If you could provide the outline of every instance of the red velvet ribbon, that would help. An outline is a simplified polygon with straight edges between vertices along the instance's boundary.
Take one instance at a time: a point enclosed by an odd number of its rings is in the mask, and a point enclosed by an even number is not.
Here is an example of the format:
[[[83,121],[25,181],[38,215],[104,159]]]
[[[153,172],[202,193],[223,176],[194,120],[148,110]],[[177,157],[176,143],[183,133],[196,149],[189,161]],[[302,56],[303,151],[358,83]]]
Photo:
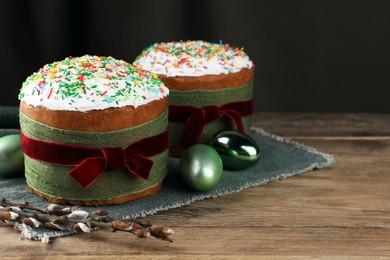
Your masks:
[[[186,148],[194,144],[198,143],[207,123],[214,121],[225,116],[232,120],[236,125],[238,131],[244,132],[244,128],[242,122],[242,117],[251,115],[253,112],[253,99],[246,101],[234,102],[225,104],[220,106],[213,106],[197,107],[185,106],[169,105],[169,121],[176,122],[186,122],[185,124],[183,133],[181,137],[180,144],[182,147]]]
[[[28,156],[34,159],[47,163],[64,166],[76,166],[68,173],[72,178],[84,188],[88,188],[92,184],[99,178],[104,171],[125,168],[134,175],[144,180],[148,179],[153,162],[149,157],[162,153],[167,149],[169,144],[168,129],[157,135],[142,139],[126,146],[122,148],[97,148],[68,144],[59,143],[33,139],[26,136],[20,132],[23,152]]]

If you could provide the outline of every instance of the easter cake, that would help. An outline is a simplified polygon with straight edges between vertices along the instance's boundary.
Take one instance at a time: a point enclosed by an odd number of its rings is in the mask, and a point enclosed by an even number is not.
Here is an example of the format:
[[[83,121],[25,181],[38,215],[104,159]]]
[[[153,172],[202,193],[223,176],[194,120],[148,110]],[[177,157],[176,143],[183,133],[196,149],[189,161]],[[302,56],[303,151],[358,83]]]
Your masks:
[[[180,41],[178,42],[156,43],[146,48],[136,59],[133,64],[141,67],[146,70],[156,73],[159,77],[170,90],[169,105],[170,151],[171,156],[178,156],[187,148],[196,143],[208,143],[218,131],[229,129],[235,129],[246,133],[250,127],[253,108],[253,88],[254,64],[242,48],[233,47],[228,44],[219,44],[202,41]]]
[[[85,55],[81,57],[68,57],[63,60],[46,65],[26,79],[22,86],[19,96],[20,102],[20,118],[22,146],[25,156],[25,175],[30,190],[52,202],[85,205],[101,205],[121,203],[157,193],[167,172],[168,152],[168,90],[156,74],[138,69],[133,65],[114,58]]]

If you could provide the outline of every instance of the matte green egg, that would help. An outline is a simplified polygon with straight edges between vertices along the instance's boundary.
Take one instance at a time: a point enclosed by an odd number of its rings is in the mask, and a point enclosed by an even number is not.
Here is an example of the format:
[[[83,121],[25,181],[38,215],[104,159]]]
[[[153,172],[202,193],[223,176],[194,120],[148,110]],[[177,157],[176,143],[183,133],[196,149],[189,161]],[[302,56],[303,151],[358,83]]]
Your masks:
[[[201,191],[206,191],[210,190],[216,186],[219,182],[222,176],[222,172],[223,170],[221,158],[214,148],[204,144],[195,144],[187,149],[183,154],[180,160],[180,170],[181,176],[184,182],[190,187],[196,190]]]
[[[14,134],[10,135],[4,136],[0,138],[0,177],[7,178],[23,176],[24,172],[24,155],[23,153],[19,134]]]
[[[237,170],[244,169],[250,167],[254,165],[259,161],[261,153],[259,145],[248,135],[232,130],[227,130],[219,133],[214,137],[210,144],[219,154],[221,158],[223,163],[223,167],[227,169]]]

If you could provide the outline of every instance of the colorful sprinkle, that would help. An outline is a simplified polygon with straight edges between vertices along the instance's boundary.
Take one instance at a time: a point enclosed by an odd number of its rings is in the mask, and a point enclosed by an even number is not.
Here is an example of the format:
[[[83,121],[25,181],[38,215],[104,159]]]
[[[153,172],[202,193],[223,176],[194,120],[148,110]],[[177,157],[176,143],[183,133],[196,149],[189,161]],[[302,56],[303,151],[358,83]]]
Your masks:
[[[84,111],[109,108],[110,107],[120,107],[130,105],[136,107],[164,97],[168,95],[169,91],[159,79],[155,73],[151,73],[126,62],[109,57],[102,57],[86,55],[81,57],[70,57],[66,58],[62,61],[55,62],[46,65],[30,76],[26,80],[23,84],[18,98],[33,106],[42,106],[49,109],[60,110],[73,110]]]
[[[221,39],[219,44],[202,41],[185,41],[162,43],[155,43],[144,50],[137,58],[133,64],[140,65],[145,69],[157,74],[172,76],[195,76],[225,74],[239,71],[244,68],[250,68],[254,65],[242,48],[232,47],[228,44],[223,44]]]
[[[48,99],[50,99],[52,94],[53,90],[51,87],[47,98]]]

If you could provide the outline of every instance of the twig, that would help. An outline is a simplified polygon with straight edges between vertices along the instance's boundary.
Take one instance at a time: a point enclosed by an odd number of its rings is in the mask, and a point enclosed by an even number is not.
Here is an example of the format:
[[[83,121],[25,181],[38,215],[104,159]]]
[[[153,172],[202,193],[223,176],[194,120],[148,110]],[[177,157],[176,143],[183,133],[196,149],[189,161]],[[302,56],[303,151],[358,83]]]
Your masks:
[[[81,209],[77,206],[73,207],[68,207],[56,204],[50,204],[46,207],[42,207],[25,202],[15,202],[4,198],[0,198],[0,220],[10,226],[15,226],[20,223],[31,227],[36,228],[42,225],[47,228],[57,230],[62,230],[71,229],[76,232],[89,232],[98,228],[103,229],[108,229],[114,232],[121,231],[131,233],[140,238],[154,237],[166,241],[172,242],[170,235],[174,234],[173,229],[165,227],[152,225],[151,223],[145,223],[119,218],[110,217],[107,211],[103,210],[99,210],[89,213]]]

